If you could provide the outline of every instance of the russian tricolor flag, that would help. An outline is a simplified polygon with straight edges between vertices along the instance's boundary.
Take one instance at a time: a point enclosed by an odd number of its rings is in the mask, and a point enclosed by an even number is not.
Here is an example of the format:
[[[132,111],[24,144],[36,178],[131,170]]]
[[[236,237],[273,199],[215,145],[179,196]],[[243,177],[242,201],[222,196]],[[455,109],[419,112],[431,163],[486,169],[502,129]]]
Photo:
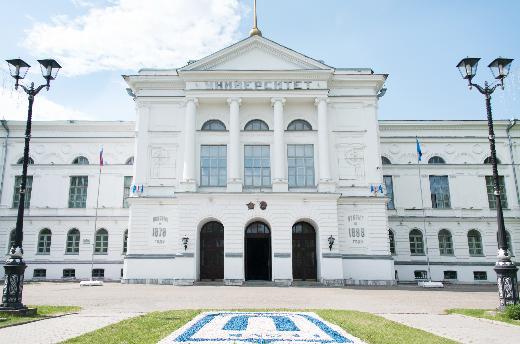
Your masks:
[[[103,166],[103,148],[102,145],[100,150],[99,157],[99,162],[100,166]]]

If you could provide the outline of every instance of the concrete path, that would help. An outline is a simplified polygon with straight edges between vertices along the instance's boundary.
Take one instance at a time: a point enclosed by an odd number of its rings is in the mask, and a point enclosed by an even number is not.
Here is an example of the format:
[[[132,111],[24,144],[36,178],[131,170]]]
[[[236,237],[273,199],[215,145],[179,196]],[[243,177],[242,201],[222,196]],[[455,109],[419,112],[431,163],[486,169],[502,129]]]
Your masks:
[[[409,326],[417,328],[463,343],[469,343],[473,344],[498,342],[511,343],[520,343],[520,326],[510,325],[505,323],[455,314],[448,315],[438,314],[379,314],[386,318]]]
[[[497,301],[495,286],[453,286],[440,290],[421,289],[415,286],[338,288],[304,287],[294,287],[290,288],[262,286],[239,287],[211,286],[182,287],[153,285],[123,285],[115,283],[108,283],[101,287],[81,287],[76,283],[36,283],[26,285],[24,289],[24,300],[25,304],[70,305],[77,305],[82,307],[80,314],[45,320],[24,325],[0,329],[0,343],[56,343],[105,326],[133,316],[157,310],[184,309],[200,309],[281,308],[304,309],[322,308],[357,310],[375,313],[395,321],[465,343],[489,343],[494,338],[503,338],[504,342],[513,343],[520,342],[520,327],[457,315],[444,315],[444,310],[450,308],[495,308]]]

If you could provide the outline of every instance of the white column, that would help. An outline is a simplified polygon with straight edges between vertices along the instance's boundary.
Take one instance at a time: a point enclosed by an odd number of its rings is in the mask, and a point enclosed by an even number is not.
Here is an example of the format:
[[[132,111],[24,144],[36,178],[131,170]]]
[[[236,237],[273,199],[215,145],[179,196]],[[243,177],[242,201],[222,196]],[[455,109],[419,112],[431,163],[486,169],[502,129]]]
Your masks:
[[[284,127],[284,116],[283,107],[285,102],[285,98],[272,98],[271,102],[273,106],[274,126],[274,133],[272,153],[272,188],[274,192],[281,192],[288,191],[286,172],[285,156]]]
[[[331,180],[330,170],[329,149],[330,151],[329,142],[328,119],[327,111],[328,101],[326,97],[315,98],[315,105],[317,106],[318,128],[318,144],[319,166],[319,183],[318,188],[320,192],[334,192],[334,186]]]
[[[135,133],[135,139],[133,175],[133,184],[138,185],[145,184],[143,185],[148,185],[147,180],[148,152],[149,138],[149,123],[150,111],[149,106],[138,101],[137,100],[136,107],[137,117]]]
[[[196,191],[196,179],[195,170],[196,156],[195,151],[196,147],[195,136],[196,108],[198,104],[198,98],[186,98],[186,105],[185,119],[184,132],[184,150],[183,173],[182,183],[184,191]]]
[[[240,149],[240,123],[239,116],[240,112],[239,110],[241,102],[241,98],[228,98],[228,103],[230,108],[229,125],[228,164],[228,175],[227,192],[242,192],[242,181],[240,177],[240,168],[241,164]]]

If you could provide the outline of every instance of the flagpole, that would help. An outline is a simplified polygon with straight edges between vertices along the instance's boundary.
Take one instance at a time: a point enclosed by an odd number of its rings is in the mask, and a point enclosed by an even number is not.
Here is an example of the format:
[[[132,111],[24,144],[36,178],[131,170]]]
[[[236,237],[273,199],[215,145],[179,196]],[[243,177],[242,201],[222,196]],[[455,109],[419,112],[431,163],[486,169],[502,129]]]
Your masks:
[[[424,205],[423,192],[422,184],[421,171],[420,163],[422,152],[420,151],[418,138],[416,136],[416,140],[418,149],[418,158],[417,163],[418,169],[418,173],[420,188],[421,205],[423,217],[423,225],[425,241],[425,246],[427,266],[428,274],[428,278],[430,282],[432,281],[431,274],[429,255],[428,240],[426,225],[426,217]]]

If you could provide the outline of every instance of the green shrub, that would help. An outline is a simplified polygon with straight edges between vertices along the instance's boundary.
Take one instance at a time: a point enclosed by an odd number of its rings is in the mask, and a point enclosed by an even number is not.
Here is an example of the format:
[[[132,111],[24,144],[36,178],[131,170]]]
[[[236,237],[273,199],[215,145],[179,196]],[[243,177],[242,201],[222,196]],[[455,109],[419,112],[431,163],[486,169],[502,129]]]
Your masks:
[[[505,310],[505,314],[507,317],[508,318],[514,320],[520,320],[520,304],[515,304],[517,305],[511,305],[507,306]]]

